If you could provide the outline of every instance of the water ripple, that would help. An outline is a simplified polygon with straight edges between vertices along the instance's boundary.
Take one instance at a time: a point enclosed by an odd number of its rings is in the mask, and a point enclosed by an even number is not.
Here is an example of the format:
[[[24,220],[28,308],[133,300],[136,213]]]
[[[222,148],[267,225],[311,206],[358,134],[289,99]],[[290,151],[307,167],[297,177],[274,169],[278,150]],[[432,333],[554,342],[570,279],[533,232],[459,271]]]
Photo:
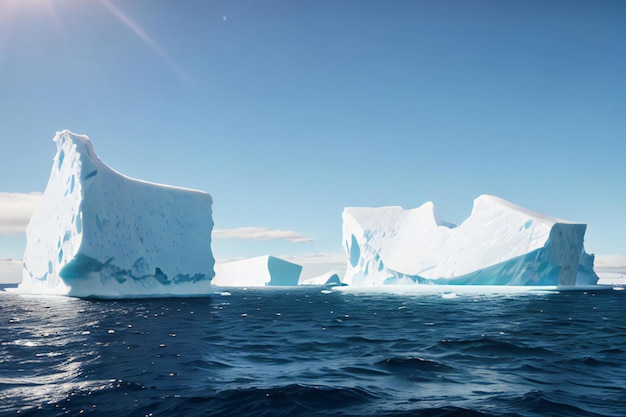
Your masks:
[[[130,416],[158,415],[179,416],[491,416],[512,417],[567,416],[622,417],[626,393],[626,291],[458,297],[452,301],[428,295],[325,293],[313,289],[237,290],[210,298],[119,301],[101,301],[0,294],[0,415],[60,416],[80,414]]]

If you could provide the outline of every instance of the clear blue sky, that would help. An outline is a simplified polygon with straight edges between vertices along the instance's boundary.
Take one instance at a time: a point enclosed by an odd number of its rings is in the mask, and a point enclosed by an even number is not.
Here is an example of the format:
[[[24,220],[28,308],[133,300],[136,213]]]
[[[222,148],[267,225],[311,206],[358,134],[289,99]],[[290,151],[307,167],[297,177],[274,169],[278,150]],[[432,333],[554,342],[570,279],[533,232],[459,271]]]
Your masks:
[[[318,252],[341,253],[341,212],[344,206],[400,205],[410,209],[432,199],[444,220],[460,223],[470,212],[473,198],[488,193],[553,216],[588,223],[586,249],[599,254],[626,253],[626,1],[350,1],[0,0],[0,192],[44,191],[55,150],[51,139],[57,130],[67,129],[90,136],[100,158],[118,171],[135,178],[205,190],[213,194],[215,227],[222,230],[250,226],[293,231],[316,242],[294,242],[283,240],[215,239],[213,247],[217,258],[263,255],[305,255]],[[19,256],[23,250],[23,236],[0,236],[0,258]]]

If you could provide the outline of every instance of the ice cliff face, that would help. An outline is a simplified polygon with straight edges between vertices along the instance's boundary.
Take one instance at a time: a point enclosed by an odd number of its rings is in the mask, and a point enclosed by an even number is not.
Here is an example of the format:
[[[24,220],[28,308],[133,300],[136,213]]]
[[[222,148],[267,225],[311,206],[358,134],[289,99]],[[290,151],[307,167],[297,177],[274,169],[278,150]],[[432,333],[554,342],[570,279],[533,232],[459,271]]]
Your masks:
[[[54,138],[57,148],[49,180],[40,205],[26,228],[27,245],[24,257],[23,281],[17,289],[22,292],[63,294],[81,297],[111,297],[116,298],[178,295],[198,295],[210,293],[214,262],[211,250],[212,214],[212,197],[204,192],[150,183],[129,178],[111,169],[97,157],[88,137],[74,134],[66,130],[58,133]]]
[[[593,271],[593,256],[584,253],[583,244],[586,225],[564,221],[539,214],[493,196],[484,195],[476,198],[471,216],[457,227],[440,220],[431,201],[413,210],[405,210],[400,207],[362,208],[345,208],[343,214],[343,242],[349,258],[344,282],[351,285],[377,285],[395,283],[416,283],[476,285],[592,285],[597,283],[598,278]]]
[[[255,257],[216,265],[216,274],[213,284],[219,286],[239,287],[266,286],[294,286],[298,285],[298,281],[302,270],[302,266],[271,256],[265,256]]]

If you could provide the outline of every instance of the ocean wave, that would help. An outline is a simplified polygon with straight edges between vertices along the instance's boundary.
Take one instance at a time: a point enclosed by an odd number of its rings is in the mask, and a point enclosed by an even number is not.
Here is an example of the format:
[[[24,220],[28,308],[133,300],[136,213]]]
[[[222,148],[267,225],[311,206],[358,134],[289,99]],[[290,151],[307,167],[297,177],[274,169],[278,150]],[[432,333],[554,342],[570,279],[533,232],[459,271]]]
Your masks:
[[[86,411],[92,414],[100,412],[104,415],[115,415],[120,417],[146,415],[189,416],[227,416],[250,417],[279,416],[305,416],[314,413],[318,415],[335,415],[333,410],[339,411],[356,405],[360,406],[378,397],[362,388],[351,387],[312,386],[296,384],[266,388],[231,389],[199,395],[188,396],[180,395],[163,395],[159,390],[140,384],[124,381],[116,381],[109,384],[108,389],[95,392],[74,392],[63,400],[30,410],[23,410],[21,415],[54,415],[81,414]],[[152,391],[152,395],[141,401],[137,401],[136,391]],[[327,414],[318,414],[324,410],[329,410]]]
[[[503,340],[498,340],[488,337],[479,337],[481,338],[463,339],[445,339],[441,340],[435,344],[425,348],[426,351],[444,354],[448,353],[455,354],[461,353],[478,354],[483,357],[494,356],[500,358],[525,357],[542,357],[555,355],[552,351],[544,347],[538,347],[528,346],[527,344],[515,343]]]
[[[519,412],[522,415],[538,415],[548,417],[618,417],[613,414],[604,414],[596,412],[596,410],[588,410],[571,403],[577,400],[574,398],[565,399],[563,393],[550,394],[538,390],[534,390],[525,393],[520,396],[496,397],[490,399],[495,403],[506,410]]]
[[[442,372],[455,370],[454,368],[438,361],[426,359],[418,357],[391,357],[378,362],[375,364],[387,369],[397,370],[403,372],[412,372],[416,371],[427,372]]]
[[[624,302],[626,291],[603,293],[575,293],[481,297],[468,295],[450,303],[440,298],[377,294],[361,295],[339,292],[323,295],[316,289],[293,291],[234,290],[226,299],[161,299],[108,302],[1,295],[0,304],[4,318],[0,330],[0,415],[62,416],[83,414],[109,416],[306,416],[371,417],[444,416],[542,417],[547,416],[622,417],[626,394],[626,343]]]

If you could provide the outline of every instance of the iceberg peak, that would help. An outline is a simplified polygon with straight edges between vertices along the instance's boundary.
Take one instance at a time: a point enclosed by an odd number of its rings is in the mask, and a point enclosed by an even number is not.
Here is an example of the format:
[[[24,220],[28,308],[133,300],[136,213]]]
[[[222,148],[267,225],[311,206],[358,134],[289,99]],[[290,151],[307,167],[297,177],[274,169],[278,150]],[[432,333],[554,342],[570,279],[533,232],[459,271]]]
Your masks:
[[[472,216],[475,210],[479,212],[488,208],[492,208],[498,210],[508,210],[512,212],[517,212],[541,222],[551,225],[557,223],[572,224],[576,224],[575,222],[564,220],[546,215],[518,205],[493,195],[483,194],[476,198],[473,205]]]
[[[180,295],[191,296],[211,293],[214,260],[211,250],[212,214],[212,197],[206,192],[147,182],[126,177],[107,166],[97,156],[88,137],[64,130],[57,133],[53,140],[58,146],[47,185],[40,204],[27,226],[27,245],[24,257],[23,281],[17,289],[21,292],[62,294],[81,297],[123,298]]]

